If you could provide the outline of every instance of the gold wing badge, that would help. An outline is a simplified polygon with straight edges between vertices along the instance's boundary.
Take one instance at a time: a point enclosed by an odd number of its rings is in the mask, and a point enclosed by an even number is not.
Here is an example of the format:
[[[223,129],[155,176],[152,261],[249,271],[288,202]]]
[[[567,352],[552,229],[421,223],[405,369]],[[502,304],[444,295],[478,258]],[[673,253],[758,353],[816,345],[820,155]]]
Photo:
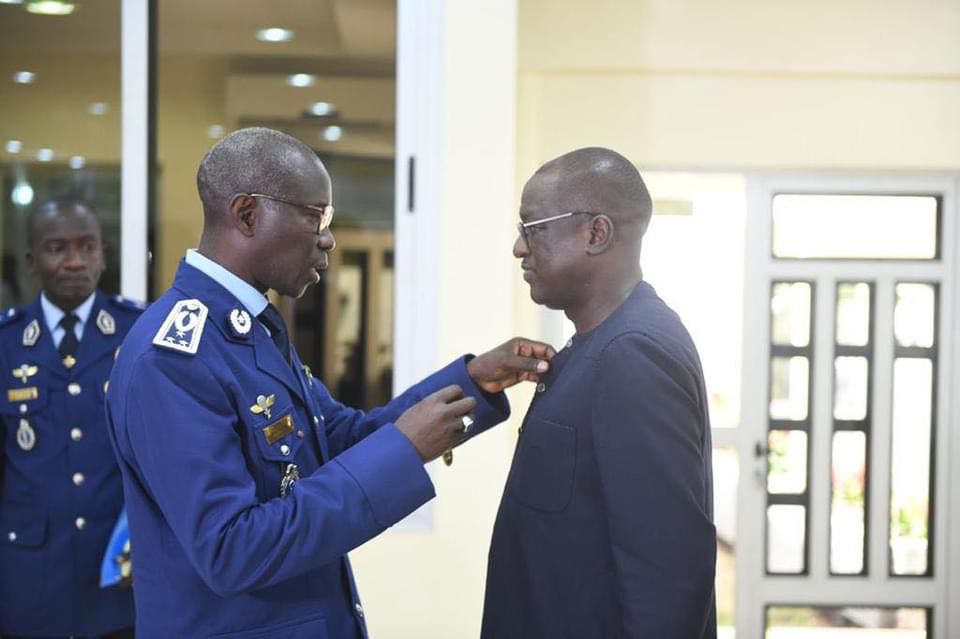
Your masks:
[[[29,378],[37,374],[38,372],[38,367],[34,365],[22,364],[21,366],[11,371],[12,375],[23,383],[26,384]]]
[[[271,409],[275,402],[275,394],[268,395],[270,396],[259,395],[256,400],[256,404],[250,407],[249,409],[253,414],[258,415],[263,414],[267,419],[271,419]]]

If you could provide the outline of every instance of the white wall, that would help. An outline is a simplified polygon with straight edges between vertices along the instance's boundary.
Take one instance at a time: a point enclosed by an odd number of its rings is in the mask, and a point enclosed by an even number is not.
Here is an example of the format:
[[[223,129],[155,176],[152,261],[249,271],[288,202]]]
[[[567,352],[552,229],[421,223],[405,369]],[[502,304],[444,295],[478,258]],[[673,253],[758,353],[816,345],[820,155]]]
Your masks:
[[[414,312],[427,314],[413,329],[421,341],[425,327],[437,327],[421,351],[396,355],[421,360],[425,352],[432,353],[434,368],[466,352],[480,353],[514,335],[513,294],[514,268],[510,254],[515,227],[514,160],[515,68],[515,1],[493,0],[484,3],[466,2],[428,3],[442,24],[441,58],[433,60],[437,86],[429,72],[416,89],[418,99],[435,99],[441,116],[420,125],[434,130],[435,147],[416,148],[420,170],[429,173],[419,185],[416,238],[407,238],[403,219],[397,224],[399,297],[421,299],[424,287],[435,286],[436,303],[429,307],[417,303]],[[452,468],[437,463],[432,469],[438,496],[433,503],[433,530],[422,532],[391,530],[351,554],[372,637],[411,638],[477,637],[479,632],[487,553],[495,513],[506,475],[518,422],[515,418],[457,450]],[[436,251],[437,271],[418,271],[411,289],[402,281],[403,242],[419,251]],[[515,415],[523,414],[530,392],[511,393]],[[404,117],[422,118],[423,112],[397,113],[401,131]],[[402,156],[406,148],[402,132],[397,151]],[[401,103],[407,99],[403,86],[397,86]],[[411,47],[433,47],[422,40]],[[410,362],[398,362],[398,370]]]

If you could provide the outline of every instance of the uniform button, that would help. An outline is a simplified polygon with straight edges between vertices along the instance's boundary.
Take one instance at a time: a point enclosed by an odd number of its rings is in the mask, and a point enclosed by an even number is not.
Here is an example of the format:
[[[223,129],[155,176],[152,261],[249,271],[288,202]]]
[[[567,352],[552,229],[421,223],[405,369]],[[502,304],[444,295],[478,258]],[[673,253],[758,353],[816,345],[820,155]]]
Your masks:
[[[355,604],[355,609],[358,615],[362,618],[364,615],[363,609],[362,605],[358,602],[356,603]]]
[[[313,418],[315,425],[319,425],[319,421],[320,421],[318,417],[316,416],[313,417]]]
[[[565,347],[567,348],[571,347],[573,343],[573,341],[574,340],[570,339],[566,342]]]
[[[81,486],[85,481],[85,477],[82,473],[78,472],[73,474],[72,479],[73,483],[77,486]]]
[[[10,531],[7,536],[9,541],[11,542],[15,542],[17,538],[17,535],[15,531]]]
[[[75,427],[70,430],[70,436],[73,441],[77,441],[81,440],[83,436],[83,431],[79,428]]]
[[[542,383],[539,383],[537,387],[537,391],[538,393],[542,393],[546,390],[546,386],[545,383],[541,382]]]
[[[77,517],[75,521],[75,525],[78,530],[83,530],[86,526],[86,522],[84,518],[82,517]]]
[[[19,409],[20,413],[23,414],[27,413],[29,407],[25,404],[20,404]]]
[[[78,396],[81,392],[81,386],[76,383],[69,384],[67,389],[69,394],[73,396]]]
[[[280,453],[286,456],[290,453],[290,449],[288,445],[284,444],[280,446]]]
[[[303,430],[298,430],[297,433],[297,437],[301,439],[305,438],[305,434]]]

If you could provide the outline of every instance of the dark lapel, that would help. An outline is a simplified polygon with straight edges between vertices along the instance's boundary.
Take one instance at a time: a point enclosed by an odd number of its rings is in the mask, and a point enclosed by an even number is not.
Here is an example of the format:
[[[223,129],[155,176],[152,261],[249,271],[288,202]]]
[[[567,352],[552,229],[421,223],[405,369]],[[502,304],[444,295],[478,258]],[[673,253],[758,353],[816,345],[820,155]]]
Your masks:
[[[321,414],[316,398],[316,394],[310,392],[309,388],[311,384],[320,382],[313,380],[307,379],[303,369],[303,366],[295,349],[291,349],[291,355],[293,359],[293,364],[296,376],[306,396],[309,400],[305,405],[307,415],[309,419]],[[314,424],[306,425],[317,433],[317,436],[323,463],[330,459],[329,448],[325,432],[317,432],[318,430],[323,431],[323,429],[313,429]]]
[[[26,321],[24,328],[29,325],[32,321],[37,320],[39,327],[39,338],[33,346],[22,346],[23,359],[31,361],[17,362],[12,363],[16,366],[26,363],[36,365],[43,371],[57,378],[64,379],[68,378],[68,371],[64,366],[54,343],[51,332],[48,328],[42,308],[39,294],[33,302],[25,308]],[[22,333],[16,336],[18,340],[22,340]]]
[[[254,319],[255,324],[251,332],[256,361],[258,369],[280,381],[297,397],[303,406],[309,410],[309,406],[306,401],[303,393],[303,389],[292,368],[287,363],[260,323]]]
[[[105,335],[97,325],[97,318],[104,306],[107,298],[98,290],[90,313],[85,324],[82,336],[75,356],[77,361],[72,373],[77,375],[105,355],[112,357],[112,352],[118,343],[116,335]],[[114,316],[114,326],[117,320]]]

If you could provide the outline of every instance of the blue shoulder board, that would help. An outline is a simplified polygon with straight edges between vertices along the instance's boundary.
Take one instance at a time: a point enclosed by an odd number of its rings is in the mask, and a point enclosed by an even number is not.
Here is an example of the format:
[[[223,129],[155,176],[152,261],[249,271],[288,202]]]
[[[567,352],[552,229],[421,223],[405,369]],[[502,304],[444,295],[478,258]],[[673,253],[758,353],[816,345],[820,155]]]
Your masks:
[[[11,308],[3,310],[0,314],[0,327],[2,327],[12,323],[22,316],[23,312],[20,308],[11,307]]]
[[[131,311],[141,312],[147,307],[144,303],[124,297],[120,295],[110,296],[110,300],[113,305],[119,308]]]

